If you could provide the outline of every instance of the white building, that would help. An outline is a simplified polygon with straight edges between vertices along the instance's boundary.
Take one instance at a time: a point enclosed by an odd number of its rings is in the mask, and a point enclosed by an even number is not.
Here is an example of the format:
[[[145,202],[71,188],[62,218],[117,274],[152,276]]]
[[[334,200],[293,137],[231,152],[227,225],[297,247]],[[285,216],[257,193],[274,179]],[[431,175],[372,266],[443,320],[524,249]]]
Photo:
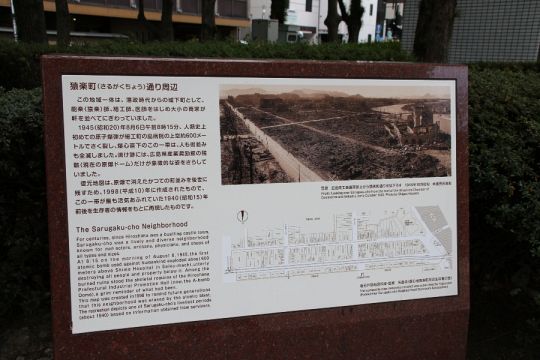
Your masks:
[[[285,24],[291,27],[298,27],[299,35],[306,41],[313,43],[318,43],[325,38],[328,32],[324,21],[327,15],[328,4],[328,0],[289,0],[289,7]],[[375,35],[377,11],[378,2],[383,0],[362,0],[362,5],[365,9],[362,20],[362,26],[359,36],[359,42],[375,41]],[[271,0],[251,0],[249,9],[250,19],[269,19],[270,15]],[[341,21],[338,32],[342,37],[344,41],[348,38],[347,27],[345,23]],[[348,9],[350,0],[345,0],[345,4]]]
[[[290,25],[295,25],[300,27],[300,30],[305,40],[316,43],[318,40],[319,27],[317,26],[320,15],[319,13],[320,9],[320,3],[326,0],[289,0],[289,8],[287,11],[287,19],[285,24]]]
[[[379,0],[362,0],[362,5],[365,9],[362,19],[362,25],[359,36],[359,42],[370,42],[375,41],[375,37],[377,14],[377,7]]]

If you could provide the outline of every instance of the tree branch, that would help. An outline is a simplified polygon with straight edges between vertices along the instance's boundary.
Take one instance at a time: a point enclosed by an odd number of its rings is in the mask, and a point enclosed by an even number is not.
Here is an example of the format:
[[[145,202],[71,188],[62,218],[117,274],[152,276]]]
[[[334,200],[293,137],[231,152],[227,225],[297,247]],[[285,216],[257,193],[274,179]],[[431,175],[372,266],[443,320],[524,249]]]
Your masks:
[[[338,0],[338,2],[341,14],[341,19],[346,23],[348,24],[350,20],[350,16],[347,11],[343,0]]]

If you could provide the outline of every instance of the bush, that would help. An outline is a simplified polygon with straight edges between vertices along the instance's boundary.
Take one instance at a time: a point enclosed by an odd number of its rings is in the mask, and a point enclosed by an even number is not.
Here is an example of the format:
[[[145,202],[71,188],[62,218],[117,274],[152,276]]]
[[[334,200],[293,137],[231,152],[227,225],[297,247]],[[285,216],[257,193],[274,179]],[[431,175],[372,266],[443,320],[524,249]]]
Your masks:
[[[470,170],[471,289],[472,293],[471,322],[469,344],[469,358],[474,359],[536,359],[540,350],[540,145],[540,64],[483,64],[470,67],[469,88]]]
[[[403,61],[412,60],[412,57],[400,49],[400,43],[353,44],[324,44],[320,45],[296,44],[286,44],[252,43],[248,45],[230,42],[176,42],[166,43],[158,42],[143,44],[124,41],[106,41],[93,43],[83,46],[73,46],[62,50],[64,53],[94,55],[158,56],[163,57],[244,58],[267,59],[290,59],[335,60]],[[0,62],[3,66],[3,70],[0,74],[0,85],[6,89],[17,88],[31,89],[40,85],[41,80],[39,59],[41,55],[61,52],[56,46],[38,45],[27,45],[4,40],[0,42]]]
[[[5,89],[18,88],[32,89],[41,85],[40,66],[39,59],[41,55],[47,52],[48,48],[46,45],[24,45],[10,41],[0,40],[0,64],[2,64],[2,71],[0,71],[0,86]]]
[[[14,90],[7,92],[0,88],[0,173],[0,252],[2,259],[0,266],[0,318],[20,310],[31,311],[48,300],[48,252],[43,139],[42,133],[43,121],[41,109],[41,90]]]
[[[538,64],[505,66],[494,64],[471,66],[470,71],[469,104],[470,138],[470,183],[471,241],[473,281],[477,282],[476,287],[509,289],[514,295],[520,292],[528,294],[540,305],[540,210],[540,75]]]

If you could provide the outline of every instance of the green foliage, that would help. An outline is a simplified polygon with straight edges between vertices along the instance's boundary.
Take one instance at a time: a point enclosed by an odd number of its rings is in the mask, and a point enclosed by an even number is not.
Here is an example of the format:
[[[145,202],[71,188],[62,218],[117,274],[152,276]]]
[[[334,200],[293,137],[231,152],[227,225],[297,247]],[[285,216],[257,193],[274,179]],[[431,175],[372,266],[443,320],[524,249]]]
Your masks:
[[[492,65],[475,65],[470,68],[469,106],[470,136],[470,180],[471,242],[473,279],[477,286],[489,289],[506,288],[514,295],[522,293],[530,295],[531,300],[540,302],[539,292],[540,288],[540,108],[540,74],[537,64],[523,65]]]
[[[241,58],[272,59],[350,60],[381,61],[410,61],[412,57],[400,49],[399,44],[393,43],[361,44],[321,44],[323,45],[252,43],[246,45],[234,42],[208,42],[200,43],[195,41],[185,42],[155,42],[143,44],[124,41],[106,41],[61,49],[63,53],[94,55],[160,56],[165,57]],[[0,73],[0,85],[6,89],[17,88],[25,88],[29,89],[39,86],[41,82],[39,59],[42,54],[56,53],[61,50],[54,46],[24,45],[5,40],[0,42],[0,63],[3,69]]]
[[[41,109],[41,89],[27,90],[14,90],[7,92],[0,88],[0,172],[0,252],[1,256],[0,271],[0,318],[20,310],[30,311],[45,302],[48,297],[48,251],[44,162],[42,128],[43,120]]]
[[[5,89],[18,88],[23,88],[30,89],[40,86],[41,82],[39,62],[39,58],[42,54],[47,52],[49,48],[47,45],[15,43],[11,41],[0,40],[0,64],[2,64],[2,71],[0,71],[0,86]]]

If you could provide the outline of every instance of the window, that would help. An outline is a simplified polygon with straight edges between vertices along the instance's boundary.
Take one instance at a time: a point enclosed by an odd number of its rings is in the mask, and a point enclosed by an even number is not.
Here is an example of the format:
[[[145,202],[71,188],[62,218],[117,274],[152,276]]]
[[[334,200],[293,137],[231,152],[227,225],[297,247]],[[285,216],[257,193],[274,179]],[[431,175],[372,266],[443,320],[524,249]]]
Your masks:
[[[195,0],[182,0],[181,3],[182,7],[182,11],[185,13],[196,14],[200,14],[201,8],[200,10],[200,5],[199,1]]]
[[[247,0],[217,0],[217,9],[220,16],[226,17],[243,18],[247,18]]]
[[[373,14],[373,4],[370,4],[370,8],[369,15],[372,16]]]
[[[306,4],[305,9],[306,12],[312,12],[312,0],[306,0]]]

